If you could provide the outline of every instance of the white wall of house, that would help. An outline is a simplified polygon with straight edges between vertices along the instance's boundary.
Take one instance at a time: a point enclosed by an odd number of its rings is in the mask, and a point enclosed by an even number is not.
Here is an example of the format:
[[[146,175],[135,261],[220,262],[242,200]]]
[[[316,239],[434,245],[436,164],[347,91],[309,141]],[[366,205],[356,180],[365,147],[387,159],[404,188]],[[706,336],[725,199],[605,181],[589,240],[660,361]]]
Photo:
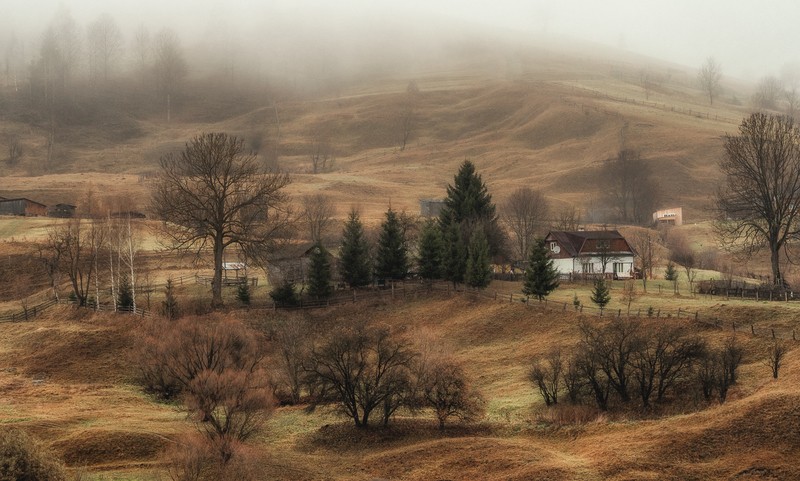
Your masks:
[[[577,273],[600,273],[602,269],[602,263],[600,257],[590,257],[580,257],[564,259],[553,259],[555,268],[562,274]],[[609,260],[606,266],[605,273],[614,274],[619,278],[628,278],[632,276],[634,264],[633,255],[615,257]]]

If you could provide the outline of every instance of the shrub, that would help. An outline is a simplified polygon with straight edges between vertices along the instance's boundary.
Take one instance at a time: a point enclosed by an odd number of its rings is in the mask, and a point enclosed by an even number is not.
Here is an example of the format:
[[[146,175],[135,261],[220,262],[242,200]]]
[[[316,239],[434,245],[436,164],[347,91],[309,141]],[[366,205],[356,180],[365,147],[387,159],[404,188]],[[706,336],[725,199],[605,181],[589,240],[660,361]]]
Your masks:
[[[294,283],[287,279],[274,288],[269,294],[278,307],[293,307],[299,305],[300,302],[299,297],[296,292]]]
[[[243,280],[245,281],[238,285],[237,292],[237,299],[244,305],[249,305],[251,301],[251,295],[249,283],[248,284],[247,279]]]
[[[0,480],[5,481],[62,481],[66,479],[65,471],[61,462],[51,453],[45,449],[24,432],[13,429],[0,429]]]

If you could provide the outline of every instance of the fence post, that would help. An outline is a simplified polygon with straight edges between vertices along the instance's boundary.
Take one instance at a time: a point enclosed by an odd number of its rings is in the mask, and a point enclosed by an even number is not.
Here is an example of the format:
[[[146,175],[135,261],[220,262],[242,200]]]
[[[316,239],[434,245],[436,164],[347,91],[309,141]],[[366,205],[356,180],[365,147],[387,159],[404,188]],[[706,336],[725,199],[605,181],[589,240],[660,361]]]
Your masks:
[[[756,301],[759,301],[759,291],[760,290],[756,289]]]
[[[563,311],[566,312],[567,308],[567,304],[565,301]]]
[[[616,317],[621,318],[621,309],[618,309],[618,316]]]
[[[640,318],[641,316],[641,309],[640,307],[637,311],[637,316],[635,317]]]
[[[736,324],[734,320],[732,323],[733,329],[734,334],[736,331]]]
[[[755,335],[754,326],[755,325],[751,324],[751,334]]]
[[[681,314],[681,308],[679,308],[678,311],[677,317],[680,318]]]
[[[584,307],[582,303],[580,306],[580,312],[582,315],[583,310],[583,306]]]
[[[509,297],[509,302],[512,303],[513,301],[513,293],[511,293]]]
[[[794,328],[792,331],[792,339],[796,341],[795,332]]]
[[[772,339],[775,339],[775,332],[773,327],[771,330],[772,335]]]
[[[660,318],[660,308],[657,312],[657,319]]]
[[[696,323],[698,321],[699,311],[696,311],[695,315],[695,319]]]

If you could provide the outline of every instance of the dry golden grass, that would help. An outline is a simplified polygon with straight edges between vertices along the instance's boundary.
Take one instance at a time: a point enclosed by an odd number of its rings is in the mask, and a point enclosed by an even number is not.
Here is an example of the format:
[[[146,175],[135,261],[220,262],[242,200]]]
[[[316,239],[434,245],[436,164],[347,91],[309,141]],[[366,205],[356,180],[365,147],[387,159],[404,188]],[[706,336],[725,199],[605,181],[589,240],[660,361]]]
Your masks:
[[[442,436],[431,418],[401,416],[390,430],[359,432],[325,408],[310,414],[297,407],[279,408],[263,433],[249,446],[261,458],[259,472],[263,479],[363,479],[367,477],[406,480],[445,479],[719,479],[745,473],[753,479],[796,479],[791,460],[800,453],[798,418],[800,351],[791,349],[780,379],[773,381],[761,359],[769,342],[740,333],[739,338],[747,354],[739,386],[731,392],[728,403],[703,409],[702,404],[655,418],[632,415],[599,416],[591,410],[575,414],[580,424],[565,421],[573,415],[547,411],[525,377],[531,357],[575,344],[581,316],[520,304],[446,295],[291,314],[310,317],[323,332],[332,320],[370,316],[401,329],[414,342],[422,340],[455,353],[488,400],[488,415],[480,424],[470,427],[454,425]],[[133,380],[136,371],[127,359],[137,321],[129,316],[97,315],[62,307],[32,323],[6,324],[0,343],[0,423],[25,428],[49,443],[71,466],[118,479],[148,479],[160,470],[157,453],[172,440],[195,429],[179,407],[156,403],[140,392]],[[722,342],[730,334],[700,330],[714,342]],[[260,315],[232,313],[258,325]]]

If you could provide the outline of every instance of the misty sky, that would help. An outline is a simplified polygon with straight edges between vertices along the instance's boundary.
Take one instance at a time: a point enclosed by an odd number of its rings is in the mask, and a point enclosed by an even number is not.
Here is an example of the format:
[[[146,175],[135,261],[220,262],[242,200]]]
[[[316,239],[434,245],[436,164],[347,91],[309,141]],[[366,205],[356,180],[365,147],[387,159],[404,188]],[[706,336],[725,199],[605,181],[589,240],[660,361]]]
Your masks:
[[[65,5],[79,23],[85,24],[104,11],[113,15],[122,27],[131,30],[140,23],[173,27],[191,43],[192,39],[204,35],[219,22],[239,28],[244,32],[270,28],[271,22],[279,22],[285,27],[296,24],[299,30],[312,30],[318,27],[341,34],[358,31],[358,25],[368,24],[373,28],[386,23],[392,36],[414,35],[419,31],[440,25],[467,32],[495,28],[527,40],[539,38],[576,38],[624,49],[696,68],[707,56],[714,55],[722,65],[726,75],[753,80],[767,74],[778,74],[784,64],[800,60],[796,47],[800,42],[800,2],[789,0],[673,0],[669,1],[643,0],[486,0],[340,0],[332,1],[314,0],[230,1],[196,0],[0,0],[0,28],[10,25],[16,29],[39,30],[50,20],[60,4]]]

